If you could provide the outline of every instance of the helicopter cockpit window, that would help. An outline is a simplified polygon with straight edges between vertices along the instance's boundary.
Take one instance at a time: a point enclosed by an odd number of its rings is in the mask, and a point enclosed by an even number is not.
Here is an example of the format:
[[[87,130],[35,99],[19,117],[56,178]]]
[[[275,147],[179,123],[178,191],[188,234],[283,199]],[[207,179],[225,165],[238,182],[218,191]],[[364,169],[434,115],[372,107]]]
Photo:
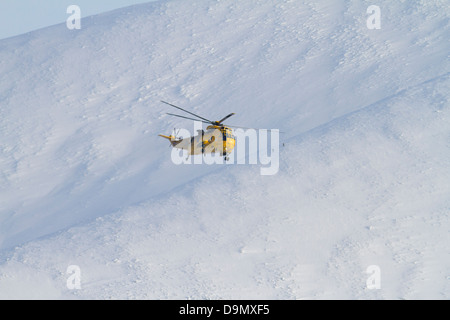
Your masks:
[[[235,137],[232,133],[228,132],[224,133],[224,139],[226,138],[235,139]]]

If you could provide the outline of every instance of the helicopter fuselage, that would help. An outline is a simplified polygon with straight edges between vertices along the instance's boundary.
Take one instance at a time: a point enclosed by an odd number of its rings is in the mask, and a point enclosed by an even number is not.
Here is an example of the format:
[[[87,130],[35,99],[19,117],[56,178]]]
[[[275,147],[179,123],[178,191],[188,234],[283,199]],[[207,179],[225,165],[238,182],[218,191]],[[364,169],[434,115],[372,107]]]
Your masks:
[[[173,147],[176,148],[186,150],[189,155],[193,155],[215,153],[219,153],[224,156],[230,154],[236,145],[236,139],[231,128],[224,126],[209,125],[206,130],[198,130],[199,134],[189,138],[179,139],[173,136],[169,136],[159,135],[170,140]]]

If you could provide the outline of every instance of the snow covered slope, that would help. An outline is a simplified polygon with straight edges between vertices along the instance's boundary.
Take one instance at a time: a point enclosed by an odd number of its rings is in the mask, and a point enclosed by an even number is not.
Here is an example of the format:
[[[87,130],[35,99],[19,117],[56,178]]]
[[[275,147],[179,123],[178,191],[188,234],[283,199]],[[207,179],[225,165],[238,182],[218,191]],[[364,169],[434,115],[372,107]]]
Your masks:
[[[197,0],[159,2],[135,6],[84,19],[81,30],[71,31],[62,24],[0,42],[0,251],[0,298],[380,298],[448,298],[450,182],[449,41],[449,9],[444,1],[380,2],[382,29],[370,31],[366,25],[368,1],[230,1]],[[232,124],[283,129],[280,172],[273,176],[260,176],[258,166],[172,165],[167,143],[156,136],[177,126],[193,130],[190,121],[166,117],[167,106],[158,102],[162,99],[176,103],[215,120],[235,111]],[[66,285],[68,265],[81,267],[81,290],[69,290]],[[381,269],[381,290],[368,290],[366,269],[374,264]]]

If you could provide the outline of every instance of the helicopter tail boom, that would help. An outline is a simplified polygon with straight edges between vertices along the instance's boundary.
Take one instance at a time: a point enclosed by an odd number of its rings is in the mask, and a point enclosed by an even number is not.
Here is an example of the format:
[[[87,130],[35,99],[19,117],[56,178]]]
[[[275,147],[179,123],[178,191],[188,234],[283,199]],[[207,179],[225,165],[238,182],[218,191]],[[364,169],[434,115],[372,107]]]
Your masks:
[[[170,135],[170,136],[159,134],[159,136],[169,140],[172,146],[175,146],[181,142],[183,140],[177,140],[174,136]]]

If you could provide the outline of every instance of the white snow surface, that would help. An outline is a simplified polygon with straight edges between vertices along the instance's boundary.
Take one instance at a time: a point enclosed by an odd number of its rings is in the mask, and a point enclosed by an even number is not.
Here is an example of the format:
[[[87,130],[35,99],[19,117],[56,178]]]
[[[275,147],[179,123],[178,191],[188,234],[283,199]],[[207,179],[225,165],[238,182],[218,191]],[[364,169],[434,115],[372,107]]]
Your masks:
[[[256,0],[171,0],[138,5],[82,19],[82,30],[67,30],[65,23],[0,41],[0,284],[1,299],[450,299],[449,223],[450,203],[450,76],[449,7],[447,1],[380,1],[381,30],[369,30],[366,25],[368,1]],[[260,165],[173,165],[167,141],[156,136],[160,133],[170,134],[174,127],[192,129],[192,122],[164,115],[173,111],[159,100],[167,100],[214,120],[235,112],[228,124],[281,130],[280,169],[275,176],[261,176]],[[69,265],[79,266],[81,290],[67,287]],[[379,266],[380,289],[368,288],[369,266]]]

